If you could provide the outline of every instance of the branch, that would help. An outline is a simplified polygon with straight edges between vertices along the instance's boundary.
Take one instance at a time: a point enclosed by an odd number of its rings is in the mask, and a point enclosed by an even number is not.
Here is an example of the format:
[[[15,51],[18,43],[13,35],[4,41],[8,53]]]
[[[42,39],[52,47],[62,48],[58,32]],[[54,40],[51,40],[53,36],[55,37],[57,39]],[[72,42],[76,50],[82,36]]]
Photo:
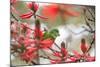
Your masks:
[[[95,19],[95,18],[93,14],[89,9],[88,7],[87,9],[91,15],[93,19],[94,21]]]
[[[91,26],[86,19],[87,19],[87,17],[85,11],[84,12],[85,17],[84,15],[84,17],[86,25],[90,28],[91,31],[93,31],[92,27]]]
[[[93,39],[90,44],[91,44],[88,50],[86,51],[89,52],[92,48],[92,46],[95,41],[95,39]]]
[[[11,11],[11,16],[17,21],[19,21],[13,14]]]
[[[55,42],[54,45],[60,49],[61,49]]]

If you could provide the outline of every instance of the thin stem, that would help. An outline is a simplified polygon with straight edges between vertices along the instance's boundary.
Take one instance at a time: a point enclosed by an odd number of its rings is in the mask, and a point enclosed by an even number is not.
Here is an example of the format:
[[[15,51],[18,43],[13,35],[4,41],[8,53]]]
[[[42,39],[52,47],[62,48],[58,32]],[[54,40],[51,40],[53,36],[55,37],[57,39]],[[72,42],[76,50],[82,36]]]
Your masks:
[[[59,47],[57,48],[62,49],[55,43],[54,43],[56,47]]]
[[[40,57],[46,59],[51,59],[49,57],[39,56]]]
[[[86,51],[89,52],[91,50],[92,46],[95,41],[95,39],[93,39],[90,44],[91,44],[88,50]]]
[[[13,14],[11,11],[11,16],[17,21],[19,21]]]
[[[51,48],[49,48],[53,53],[55,52],[59,52]]]
[[[38,17],[44,19],[49,19],[47,18],[39,15],[35,15]]]

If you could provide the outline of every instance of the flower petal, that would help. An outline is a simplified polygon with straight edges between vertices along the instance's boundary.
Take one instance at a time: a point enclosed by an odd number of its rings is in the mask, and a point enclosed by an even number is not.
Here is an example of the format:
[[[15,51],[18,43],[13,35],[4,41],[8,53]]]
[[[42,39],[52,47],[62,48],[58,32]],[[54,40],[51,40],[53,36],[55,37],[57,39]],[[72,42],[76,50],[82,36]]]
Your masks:
[[[95,57],[87,57],[86,59],[88,62],[95,61]]]
[[[58,5],[56,4],[52,4],[50,5],[44,6],[42,10],[42,15],[46,17],[51,20],[55,20],[58,12]]]
[[[52,64],[56,64],[61,63],[61,60],[53,60],[52,58],[51,63]]]
[[[43,40],[40,42],[41,46],[39,47],[44,48],[50,48],[52,45],[54,41],[50,39],[47,39]]]
[[[39,7],[38,4],[37,4],[34,2],[27,2],[27,6],[31,9],[36,12],[37,11]]]
[[[22,16],[19,16],[23,19],[27,19],[32,17],[33,16],[33,12],[29,12],[25,14],[20,15]]]
[[[80,54],[75,50],[73,50],[74,55],[78,58],[82,57],[81,56],[81,54]]]
[[[54,52],[53,56],[54,54],[54,56],[61,57],[62,56],[60,52]]]
[[[68,53],[66,49],[67,48],[61,48],[61,52],[62,51],[65,58],[67,57]]]

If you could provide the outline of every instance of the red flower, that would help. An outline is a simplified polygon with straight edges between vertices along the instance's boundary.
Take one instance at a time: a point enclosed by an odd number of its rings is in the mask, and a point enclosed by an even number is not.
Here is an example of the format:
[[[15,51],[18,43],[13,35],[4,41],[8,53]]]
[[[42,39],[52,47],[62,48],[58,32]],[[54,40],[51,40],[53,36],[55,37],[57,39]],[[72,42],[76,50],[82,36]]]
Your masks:
[[[35,24],[34,37],[34,38],[38,39],[39,47],[40,48],[47,48],[51,47],[54,41],[55,40],[49,39],[43,39],[43,31],[41,31],[40,26],[40,22],[41,21],[37,20],[36,19]]]
[[[34,2],[27,2],[27,6],[32,10],[34,10],[27,13],[21,15],[19,16],[23,19],[28,19],[32,17],[33,15],[43,19],[47,19],[48,18],[38,15],[35,14],[39,7],[39,5],[38,5]],[[15,11],[18,15],[19,15],[17,11]]]
[[[27,19],[32,17],[33,16],[33,12],[28,12],[28,13],[20,15],[21,18],[23,19]]]
[[[28,30],[34,31],[35,30],[31,29],[29,24],[27,23],[21,23],[20,26],[22,29],[23,30],[27,29]]]
[[[61,52],[57,51],[52,54],[56,57],[58,58],[56,59],[50,59],[52,64],[59,63],[67,62],[68,56],[68,52],[65,47],[65,43],[63,41],[61,44],[61,51],[59,51]]]
[[[17,0],[10,0],[11,5],[12,4],[15,4]]]
[[[34,2],[27,2],[27,4],[28,8],[29,8],[35,12],[37,11],[39,7],[38,4],[37,4]]]
[[[47,38],[49,39],[43,39],[43,31],[40,30],[40,25],[37,21],[36,24],[34,31],[34,39],[32,39],[31,40],[30,35],[32,35],[31,31],[32,31],[30,27],[29,29],[29,25],[27,23],[21,24],[21,28],[26,30],[25,34],[26,32],[26,35],[25,36],[21,35],[19,37],[17,40],[17,42],[20,44],[17,46],[21,47],[22,43],[23,44],[25,48],[37,45],[38,42],[39,46],[38,48],[47,49],[45,48],[50,48],[54,42],[54,40],[52,39]],[[37,39],[38,39],[38,40],[37,41]]]
[[[91,61],[95,61],[95,57],[87,56],[86,59],[86,61],[91,62]]]
[[[59,52],[54,52],[54,54],[52,55],[59,57],[61,57],[63,55]]]
[[[81,41],[81,49],[83,53],[86,53],[88,49],[88,45],[87,47],[84,37]]]
[[[79,12],[78,12],[73,9],[75,7],[71,5],[62,5],[54,4],[50,4],[52,5],[47,5],[43,7],[42,11],[42,15],[48,17],[48,19],[53,20],[55,20],[59,14],[62,18],[66,18],[68,16],[66,15],[73,16],[79,16]]]
[[[61,51],[63,52],[56,52],[55,51],[54,56],[56,56],[60,58],[64,57],[62,58],[66,59],[68,55],[68,54],[67,50],[65,48],[61,48]]]
[[[66,58],[68,56],[68,52],[65,48],[61,48],[61,52],[62,52],[64,57]]]
[[[58,11],[58,5],[54,4],[52,5],[44,6],[42,12],[43,16],[45,16],[49,18],[50,19],[55,19],[57,15]]]
[[[20,15],[20,17],[23,19],[28,19],[32,17],[34,15],[40,18],[45,19],[49,19],[47,18],[39,15],[35,15],[32,11],[21,15],[18,13],[20,12],[17,12],[14,8],[13,10],[16,14]]]
[[[37,48],[44,49],[50,48],[54,42],[54,41],[50,39],[46,39],[44,40],[40,40],[39,43],[39,47],[35,47]],[[37,41],[32,39],[26,38],[23,40],[23,43],[26,48],[31,47],[36,45]]]
[[[52,59],[51,60],[51,64],[56,64],[61,63],[61,60],[56,59],[58,60]]]
[[[81,60],[81,58],[84,58],[82,60],[84,60],[88,62],[93,61],[95,61],[95,57],[94,56],[92,57],[88,54],[80,54],[76,51],[74,50],[73,52],[75,56],[74,55],[75,61],[77,60]]]
[[[25,47],[32,46],[30,47],[35,46],[33,45],[37,42],[34,40],[29,38],[25,38],[23,42],[23,43]]]
[[[70,57],[69,60],[69,61],[66,62],[68,63],[76,62],[77,59],[74,57]]]
[[[16,39],[19,44],[23,44],[24,39],[25,39],[23,35],[18,35],[20,36]]]
[[[68,57],[68,53],[66,49],[65,48],[61,48],[61,52],[54,52],[53,55],[59,58],[57,59],[50,59],[52,64],[61,63],[66,62]]]
[[[39,40],[39,44],[40,46],[38,47],[43,48],[47,48],[51,47],[54,42],[54,40],[50,39],[43,39],[43,31],[41,31],[37,26],[34,31],[34,38],[38,38]]]
[[[25,50],[25,52],[20,55],[22,60],[24,60],[28,62],[31,61],[35,58],[37,58],[37,57],[36,53],[35,53],[37,49],[35,48],[28,48],[30,49]]]
[[[26,33],[26,37],[29,38],[31,38],[33,34],[32,35],[32,31],[33,30],[27,29]]]
[[[35,38],[39,38],[42,39],[43,35],[43,30],[42,32],[39,28],[35,28],[34,32],[34,36]]]
[[[21,16],[20,17],[23,19],[28,19],[32,17],[34,15],[40,18],[45,19],[49,19],[47,18],[39,15],[35,15],[32,11],[24,14],[20,15],[17,11],[14,10],[16,9],[12,10],[17,14]]]
[[[46,40],[41,40],[40,43],[40,48],[50,48],[54,42],[52,39],[44,39]]]
[[[75,50],[73,50],[73,52],[76,58],[79,59],[81,58],[81,54],[80,54]]]

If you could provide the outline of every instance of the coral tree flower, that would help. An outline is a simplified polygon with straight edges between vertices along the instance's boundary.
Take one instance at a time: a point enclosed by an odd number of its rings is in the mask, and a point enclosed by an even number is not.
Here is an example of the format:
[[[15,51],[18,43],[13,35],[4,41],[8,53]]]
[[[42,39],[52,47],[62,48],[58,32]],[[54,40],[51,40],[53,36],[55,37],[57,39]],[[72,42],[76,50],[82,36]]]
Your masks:
[[[61,63],[66,62],[66,61],[68,57],[68,51],[66,50],[64,42],[62,42],[61,45],[61,51],[59,52],[54,52],[53,55],[59,59],[50,59],[52,64]]]
[[[47,48],[51,47],[54,41],[54,40],[49,38],[45,39],[43,39],[43,35],[44,35],[43,31],[41,31],[40,26],[40,22],[41,21],[37,20],[36,19],[35,24],[34,37],[34,38],[39,39],[39,42],[40,46],[38,47],[43,48]]]
[[[27,2],[26,4],[28,8],[32,10],[32,11],[26,13],[19,16],[23,19],[28,19],[32,17],[33,15],[35,17],[36,16],[43,19],[48,19],[46,17],[34,14],[37,12],[37,11],[39,7],[39,5],[37,3],[33,2]]]
[[[52,4],[48,5],[45,5],[42,10],[42,15],[45,16],[50,20],[55,20],[59,14],[61,17],[66,19],[67,16],[79,16],[79,12],[78,12],[74,10],[74,6],[70,5],[66,5],[62,4],[58,5],[59,4]]]
[[[86,53],[88,49],[88,45],[86,43],[84,37],[81,41],[81,45],[80,48],[81,46],[81,51],[84,53]]]
[[[31,18],[33,16],[33,12],[29,12],[21,15],[19,16],[23,19]]]
[[[33,59],[38,58],[37,51],[40,49],[47,49],[51,47],[54,42],[54,40],[49,38],[45,39],[43,39],[43,31],[41,31],[40,26],[40,24],[38,20],[36,22],[34,33],[35,39],[29,38],[31,37],[26,37],[26,35],[21,35],[17,38],[18,46],[17,45],[18,49],[22,50],[19,52],[21,52],[20,55],[21,59],[26,61],[27,62],[31,62]],[[28,31],[26,30],[30,30],[29,25],[27,24],[22,24],[19,26],[23,29],[21,30],[25,30],[27,31],[23,33],[25,33]],[[38,42],[39,46],[37,48],[37,44]]]
[[[27,2],[26,4],[28,8],[32,10],[32,11],[29,12],[21,15],[19,16],[23,19],[31,18],[34,14],[35,16],[35,14],[39,7],[35,2]]]
[[[39,5],[34,2],[27,2],[27,4],[28,8],[29,8],[35,12],[38,10],[39,6]]]
[[[90,62],[91,61],[95,61],[95,57],[93,56],[94,57],[90,56],[90,55],[87,51],[89,47],[88,48],[88,44],[87,46],[84,38],[82,38],[81,41],[81,46],[80,44],[81,51],[84,53],[81,54],[79,53],[75,50],[73,50],[74,55],[75,55],[74,59],[77,59],[75,61],[83,60],[84,61]]]
[[[43,32],[40,28],[40,24],[39,20],[36,20],[36,21],[35,25],[36,23],[35,28],[34,30],[30,28],[29,29],[29,25],[24,23],[25,24],[21,24],[22,31],[23,29],[25,34],[26,32],[26,35],[25,36],[21,35],[19,37],[17,40],[20,45],[19,44],[19,48],[23,43],[25,48],[32,46],[35,46],[36,42],[37,44],[38,42],[39,46],[38,48],[45,49],[50,48],[54,42],[54,40],[50,38],[44,39],[43,37],[44,33]],[[33,35],[34,37],[34,39],[30,38],[29,34],[30,35]],[[29,31],[33,31],[34,33],[34,34],[31,32]],[[38,39],[38,40],[37,41],[37,39]],[[36,46],[36,48],[37,48],[37,47]]]
[[[40,41],[40,48],[50,48],[54,42],[52,39],[47,39]]]
[[[35,53],[37,49],[35,48],[28,48],[30,49],[26,49],[23,53],[20,54],[21,59],[27,61],[25,62],[30,62],[34,59],[37,58],[37,54]]]
[[[87,54],[81,54],[74,50],[73,51],[73,52],[75,56],[74,57],[75,61],[74,59],[75,62],[81,60],[89,62],[94,61],[95,61],[95,57],[94,56],[90,56],[87,52]]]

